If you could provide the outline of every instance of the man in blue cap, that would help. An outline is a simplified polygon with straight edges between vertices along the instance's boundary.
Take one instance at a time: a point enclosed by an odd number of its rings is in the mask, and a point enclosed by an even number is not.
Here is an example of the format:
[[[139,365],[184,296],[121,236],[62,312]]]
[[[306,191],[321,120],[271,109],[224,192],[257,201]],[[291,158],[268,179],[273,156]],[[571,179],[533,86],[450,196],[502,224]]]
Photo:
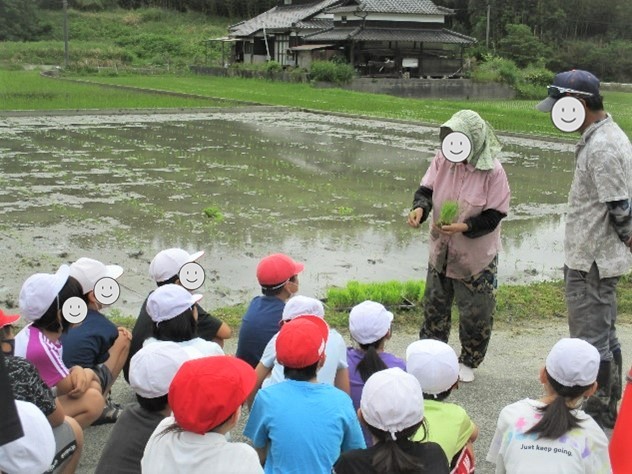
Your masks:
[[[548,89],[548,97],[536,106],[538,110],[551,113],[554,124],[562,131],[577,131],[582,134],[575,151],[576,163],[569,197],[564,241],[565,259],[564,273],[570,335],[587,341],[598,349],[601,359],[597,380],[600,389],[587,401],[586,410],[602,427],[613,428],[617,415],[617,404],[621,397],[622,354],[615,327],[617,306],[616,287],[619,277],[631,269],[632,222],[631,200],[632,194],[632,146],[627,136],[604,109],[599,80],[588,71],[572,70],[557,74]],[[576,119],[576,125],[565,128]]]

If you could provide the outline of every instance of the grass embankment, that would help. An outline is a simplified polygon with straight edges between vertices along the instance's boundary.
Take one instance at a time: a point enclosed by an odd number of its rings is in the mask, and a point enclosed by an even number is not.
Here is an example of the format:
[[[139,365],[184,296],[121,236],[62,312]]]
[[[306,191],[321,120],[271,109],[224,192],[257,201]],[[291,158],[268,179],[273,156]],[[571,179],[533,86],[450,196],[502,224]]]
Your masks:
[[[352,306],[366,299],[382,302],[395,314],[394,327],[410,330],[418,329],[423,317],[423,292],[425,285],[423,281],[373,283],[367,284],[352,281],[344,288],[329,288],[325,298],[326,318],[330,325],[339,329],[348,329],[348,313]],[[496,327],[517,329],[537,327],[548,323],[565,322],[567,315],[564,296],[563,281],[551,281],[522,285],[500,285],[497,292],[497,305],[494,319]],[[618,286],[618,323],[632,324],[632,274],[622,277]],[[246,304],[216,309],[213,314],[235,329],[240,326],[242,317],[246,310]],[[121,315],[119,311],[113,310],[110,315],[116,323],[132,328],[136,317]],[[453,319],[458,318],[458,311],[453,307]]]

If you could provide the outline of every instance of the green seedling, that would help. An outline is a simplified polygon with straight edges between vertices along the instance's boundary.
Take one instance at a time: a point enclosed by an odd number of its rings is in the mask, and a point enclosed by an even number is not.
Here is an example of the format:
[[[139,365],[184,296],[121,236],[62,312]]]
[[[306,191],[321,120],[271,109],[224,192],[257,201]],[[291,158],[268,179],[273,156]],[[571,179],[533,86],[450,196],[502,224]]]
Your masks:
[[[204,209],[204,214],[210,219],[211,219],[216,222],[221,222],[225,219],[218,207],[214,206],[209,206]]]
[[[440,212],[439,220],[437,223],[438,227],[451,224],[455,222],[458,216],[459,212],[459,205],[457,201],[448,200],[443,203]]]

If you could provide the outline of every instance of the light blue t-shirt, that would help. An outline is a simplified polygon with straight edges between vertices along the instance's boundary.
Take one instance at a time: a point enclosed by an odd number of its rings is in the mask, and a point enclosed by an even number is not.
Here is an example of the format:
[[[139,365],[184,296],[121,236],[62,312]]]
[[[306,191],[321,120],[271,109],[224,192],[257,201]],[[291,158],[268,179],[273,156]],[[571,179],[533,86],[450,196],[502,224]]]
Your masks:
[[[255,447],[262,448],[269,444],[268,452],[264,468],[265,473],[285,474],[328,473],[341,453],[349,450],[365,448],[365,443],[359,423],[350,398],[347,394],[331,385],[287,380],[258,391],[248,421],[244,430],[244,435],[251,439]]]

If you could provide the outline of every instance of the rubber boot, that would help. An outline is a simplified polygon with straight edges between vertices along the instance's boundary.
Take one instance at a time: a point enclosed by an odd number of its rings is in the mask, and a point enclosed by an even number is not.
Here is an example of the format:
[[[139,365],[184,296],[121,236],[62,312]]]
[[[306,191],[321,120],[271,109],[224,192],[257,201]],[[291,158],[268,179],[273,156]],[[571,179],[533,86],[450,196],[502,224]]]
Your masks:
[[[609,361],[602,361],[601,360],[597,377],[598,388],[595,394],[589,397],[585,405],[585,412],[589,415],[603,428],[609,426],[606,426],[608,409],[609,408],[611,389],[611,371],[614,364]]]
[[[623,378],[622,367],[622,354],[620,349],[613,351],[613,360],[611,366],[611,389],[608,409],[604,417],[604,426],[608,428],[614,428],[618,413],[618,404],[622,396],[622,382]]]

